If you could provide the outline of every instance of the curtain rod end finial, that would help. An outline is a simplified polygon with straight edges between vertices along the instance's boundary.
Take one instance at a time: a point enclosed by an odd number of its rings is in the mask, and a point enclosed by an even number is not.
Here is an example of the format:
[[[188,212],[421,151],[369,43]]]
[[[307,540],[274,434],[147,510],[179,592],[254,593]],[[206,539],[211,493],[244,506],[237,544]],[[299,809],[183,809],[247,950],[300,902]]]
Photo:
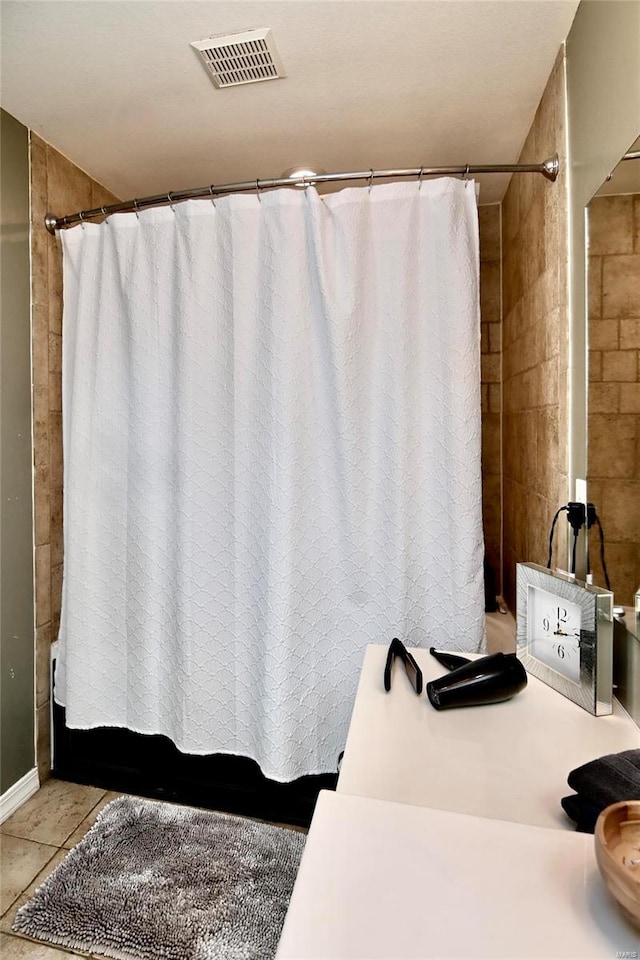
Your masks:
[[[44,223],[47,230],[50,234],[55,235],[57,224],[57,219],[52,213],[47,213],[44,219]]]
[[[557,152],[555,154],[542,163],[543,168],[542,173],[548,179],[553,182],[556,180],[560,169],[560,162]]]

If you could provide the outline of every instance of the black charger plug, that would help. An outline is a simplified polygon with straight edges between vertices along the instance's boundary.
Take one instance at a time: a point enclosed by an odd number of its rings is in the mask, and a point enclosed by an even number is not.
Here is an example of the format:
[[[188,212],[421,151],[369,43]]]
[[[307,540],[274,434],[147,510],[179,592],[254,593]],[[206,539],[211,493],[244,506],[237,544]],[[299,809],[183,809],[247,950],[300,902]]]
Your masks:
[[[586,508],[584,503],[578,502],[568,502],[567,507],[567,518],[569,523],[573,530],[574,536],[573,541],[571,567],[571,573],[575,575],[576,563],[576,550],[579,533],[586,521]]]
[[[574,532],[575,537],[577,537],[581,528],[583,527],[587,518],[587,512],[584,503],[578,502],[569,502],[567,505],[567,519]]]

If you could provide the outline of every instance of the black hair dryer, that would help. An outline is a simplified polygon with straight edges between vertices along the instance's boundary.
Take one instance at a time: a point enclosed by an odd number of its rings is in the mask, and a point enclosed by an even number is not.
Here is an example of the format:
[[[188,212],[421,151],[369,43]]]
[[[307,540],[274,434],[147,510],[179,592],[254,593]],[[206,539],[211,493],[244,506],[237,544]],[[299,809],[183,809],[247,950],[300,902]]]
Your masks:
[[[509,699],[525,688],[527,684],[527,675],[524,667],[515,654],[497,653],[475,660],[444,652],[437,652],[432,646],[429,653],[452,672],[426,684],[426,692],[433,707],[438,710],[464,706],[473,706],[504,701]]]

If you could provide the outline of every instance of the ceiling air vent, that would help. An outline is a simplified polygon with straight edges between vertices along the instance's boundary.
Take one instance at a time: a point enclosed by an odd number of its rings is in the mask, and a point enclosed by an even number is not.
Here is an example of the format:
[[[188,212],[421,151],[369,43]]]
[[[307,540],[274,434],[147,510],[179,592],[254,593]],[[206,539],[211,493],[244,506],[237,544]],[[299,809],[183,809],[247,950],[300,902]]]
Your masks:
[[[213,37],[190,43],[198,52],[217,87],[226,87],[280,78],[286,75],[274,43],[270,28],[260,28],[229,35]]]

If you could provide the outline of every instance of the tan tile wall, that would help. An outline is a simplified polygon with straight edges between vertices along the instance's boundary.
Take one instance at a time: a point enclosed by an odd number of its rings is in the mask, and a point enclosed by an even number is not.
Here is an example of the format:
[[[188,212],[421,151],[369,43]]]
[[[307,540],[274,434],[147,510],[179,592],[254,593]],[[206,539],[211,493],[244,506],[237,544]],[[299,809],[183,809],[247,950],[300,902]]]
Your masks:
[[[518,162],[538,162],[558,152],[562,171],[554,184],[537,175],[513,175],[502,207],[503,283],[503,481],[504,517],[503,524],[504,596],[512,611],[515,607],[515,564],[521,560],[546,564],[549,531],[555,510],[568,501],[568,329],[567,282],[568,272],[564,57],[562,51],[551,74]],[[558,524],[553,560],[564,567],[566,559],[566,523]]]
[[[62,418],[61,391],[62,321],[62,265],[60,244],[44,228],[44,216],[48,210],[58,215],[117,202],[115,197],[32,132],[30,136],[31,154],[32,294],[32,334],[35,533],[36,660],[37,758],[41,781],[50,774],[50,697],[49,668],[50,646],[59,629],[63,555],[62,532]]]
[[[502,396],[501,375],[502,323],[501,292],[501,208],[499,204],[479,207],[480,253],[481,353],[482,363],[482,456],[483,520],[486,557],[495,575],[497,591],[501,592],[502,553],[501,534],[502,512],[501,441]]]
[[[616,602],[629,606],[640,583],[640,195],[596,197],[589,205],[589,341],[588,496],[595,505],[604,530],[606,563]],[[595,532],[591,537],[590,553],[595,583],[605,584],[599,555],[599,536]]]

